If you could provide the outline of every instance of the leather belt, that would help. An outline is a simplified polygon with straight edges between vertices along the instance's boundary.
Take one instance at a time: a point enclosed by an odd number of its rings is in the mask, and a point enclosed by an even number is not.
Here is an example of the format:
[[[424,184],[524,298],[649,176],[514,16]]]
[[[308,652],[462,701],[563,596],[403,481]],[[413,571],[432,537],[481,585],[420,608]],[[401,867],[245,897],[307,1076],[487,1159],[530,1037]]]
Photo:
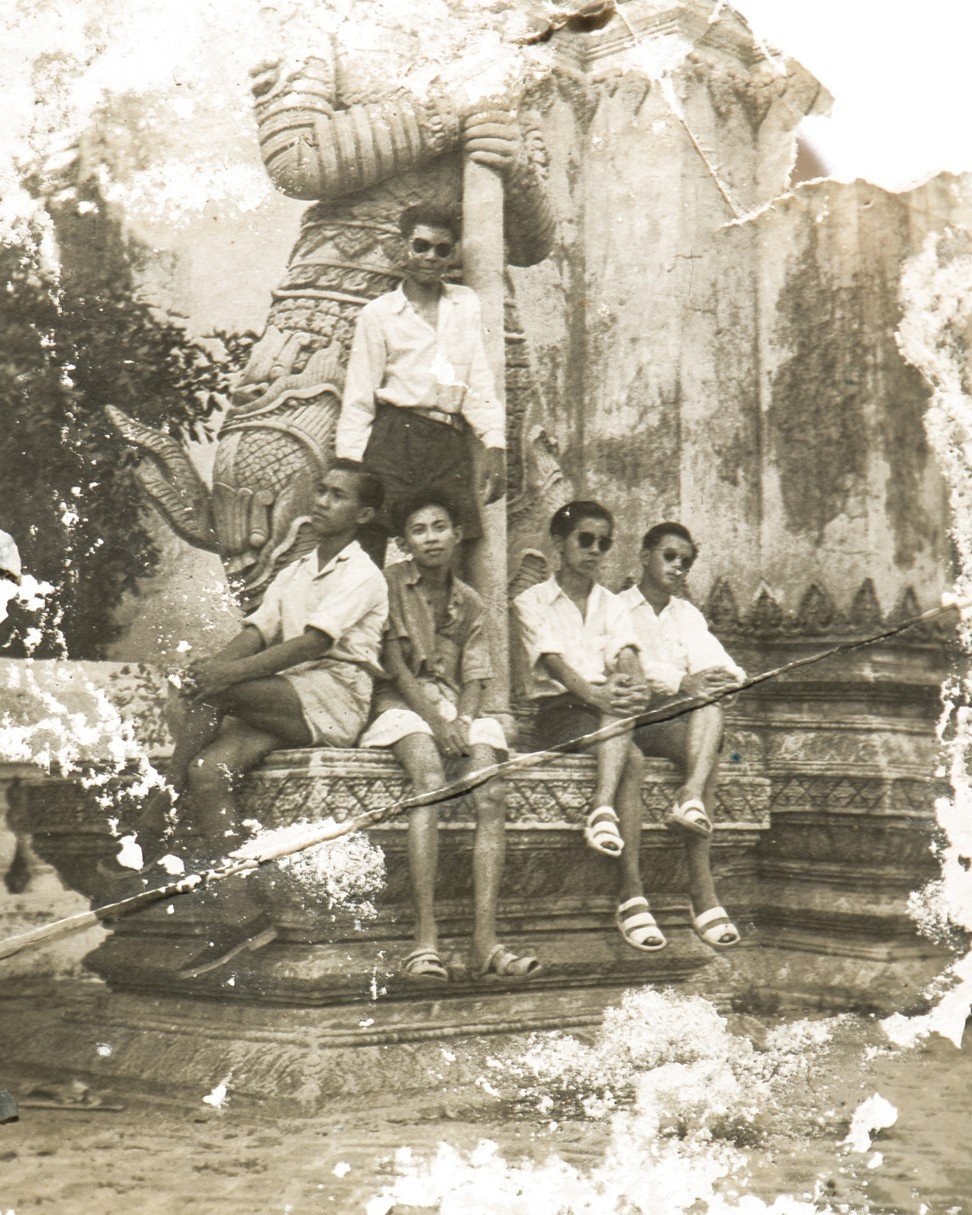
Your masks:
[[[448,412],[432,409],[414,407],[406,410],[407,412],[434,422],[449,426],[457,430],[463,428],[464,420],[461,414]]]
[[[445,425],[457,430],[462,430],[465,426],[465,420],[461,413],[457,412],[452,413],[428,407],[399,406],[376,397],[377,406],[385,410],[391,410],[400,415],[417,417],[430,420],[439,424]]]

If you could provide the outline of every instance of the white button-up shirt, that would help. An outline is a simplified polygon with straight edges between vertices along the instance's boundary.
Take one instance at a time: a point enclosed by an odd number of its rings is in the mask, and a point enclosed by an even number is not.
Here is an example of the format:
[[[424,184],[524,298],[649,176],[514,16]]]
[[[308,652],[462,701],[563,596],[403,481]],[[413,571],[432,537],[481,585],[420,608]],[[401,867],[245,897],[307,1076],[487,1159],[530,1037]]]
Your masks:
[[[547,673],[540,662],[544,655],[557,655],[588,682],[594,684],[603,683],[616,664],[620,652],[627,647],[638,649],[638,643],[629,614],[618,597],[599,584],[594,583],[583,615],[573,601],[561,588],[555,576],[523,592],[513,600],[512,607],[525,653],[527,669],[524,673],[525,694],[531,699],[563,694],[567,689]]]
[[[702,613],[688,601],[672,596],[660,613],[656,613],[636,585],[619,593],[617,597],[626,609],[637,639],[640,660],[645,677],[660,685],[670,694],[677,693],[685,675],[711,668],[725,668],[740,680],[745,680],[745,671],[734,662],[720,642],[710,631]]]
[[[358,664],[377,676],[382,674],[379,659],[383,631],[388,613],[387,587],[383,575],[356,541],[352,541],[323,566],[319,566],[317,549],[288,565],[272,580],[259,607],[242,622],[257,629],[267,645],[288,641],[303,634],[309,626],[332,637],[333,645],[325,656],[326,660],[342,660]],[[317,666],[315,661],[291,668],[297,670]]]
[[[422,408],[462,415],[486,447],[505,448],[505,415],[497,398],[485,350],[479,298],[472,289],[459,285],[443,284],[435,330],[420,316],[400,286],[363,306],[357,321],[347,371],[341,411],[336,430],[336,453],[339,458],[362,460],[375,416],[376,399],[401,408]]]

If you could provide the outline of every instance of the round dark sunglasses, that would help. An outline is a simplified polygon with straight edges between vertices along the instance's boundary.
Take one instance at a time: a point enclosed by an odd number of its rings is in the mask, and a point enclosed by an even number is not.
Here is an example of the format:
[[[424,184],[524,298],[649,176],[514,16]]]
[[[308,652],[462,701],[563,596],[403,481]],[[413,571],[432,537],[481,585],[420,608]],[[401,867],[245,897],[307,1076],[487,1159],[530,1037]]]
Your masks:
[[[586,530],[580,531],[576,534],[577,541],[579,546],[584,549],[596,548],[599,554],[606,554],[611,548],[613,544],[613,538],[609,536],[598,536]]]
[[[667,549],[662,551],[662,558],[668,563],[680,562],[682,567],[686,572],[691,569],[695,559],[694,556],[686,556],[674,550]]]
[[[434,245],[430,241],[415,237],[410,242],[410,247],[413,252],[417,254],[423,254],[433,249],[436,257],[442,259],[449,257],[453,253],[454,245],[450,242],[441,242]]]

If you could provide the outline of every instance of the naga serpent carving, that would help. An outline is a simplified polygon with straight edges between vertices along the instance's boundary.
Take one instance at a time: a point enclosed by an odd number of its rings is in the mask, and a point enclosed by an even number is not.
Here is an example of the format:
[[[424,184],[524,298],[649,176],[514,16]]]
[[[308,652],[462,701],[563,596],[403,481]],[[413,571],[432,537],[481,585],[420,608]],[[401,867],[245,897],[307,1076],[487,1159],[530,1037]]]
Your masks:
[[[471,17],[501,21],[503,9],[455,0],[435,8],[440,29],[430,29],[424,15],[411,31],[378,0],[354,0],[325,52],[296,63],[269,60],[253,70],[252,85],[262,158],[273,185],[291,197],[310,200],[282,283],[274,292],[266,327],[238,381],[220,430],[211,491],[203,484],[182,447],[172,439],[110,408],[112,424],[143,456],[137,473],[145,491],[178,534],[191,543],[219,553],[231,584],[247,608],[254,606],[277,570],[313,546],[308,517],[316,486],[330,459],[346,361],[360,306],[396,286],[402,250],[396,222],[403,208],[422,201],[460,209],[463,121],[471,111],[460,90],[439,78],[410,84],[417,64],[441,61],[443,36],[451,37],[459,54]],[[570,494],[556,462],[556,446],[539,425],[540,399],[508,289],[506,312],[506,381],[510,467],[510,572],[516,583],[524,555],[539,533],[537,513],[545,516]],[[504,174],[504,213],[508,262],[520,266],[536,264],[550,253],[555,228],[545,191],[546,153],[538,130],[521,101],[516,110],[516,153]]]

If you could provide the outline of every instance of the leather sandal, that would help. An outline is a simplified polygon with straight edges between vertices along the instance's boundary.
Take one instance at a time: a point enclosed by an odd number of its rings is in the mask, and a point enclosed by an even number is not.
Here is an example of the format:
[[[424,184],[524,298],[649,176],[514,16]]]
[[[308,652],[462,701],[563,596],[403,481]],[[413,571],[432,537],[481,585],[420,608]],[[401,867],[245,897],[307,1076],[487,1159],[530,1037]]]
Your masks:
[[[591,849],[606,856],[614,858],[620,855],[624,847],[624,843],[618,828],[618,816],[611,806],[601,806],[594,809],[587,817],[583,833],[584,840]]]
[[[713,833],[713,824],[707,813],[703,802],[697,798],[691,798],[682,803],[676,802],[666,820],[666,825],[671,829],[679,829],[708,839]]]
[[[634,948],[646,952],[654,952],[666,947],[667,941],[650,911],[647,899],[643,896],[636,896],[619,905],[615,915],[616,924],[625,942]]]

